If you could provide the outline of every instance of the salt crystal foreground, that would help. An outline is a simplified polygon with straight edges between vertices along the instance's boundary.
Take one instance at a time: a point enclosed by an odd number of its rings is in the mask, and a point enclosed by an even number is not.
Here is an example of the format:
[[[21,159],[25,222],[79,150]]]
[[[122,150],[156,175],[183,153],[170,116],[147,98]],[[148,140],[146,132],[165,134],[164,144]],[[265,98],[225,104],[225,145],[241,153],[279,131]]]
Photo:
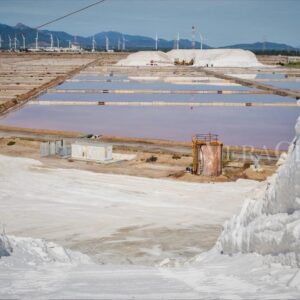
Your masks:
[[[287,156],[285,162],[278,168],[277,173],[268,179],[264,187],[257,190],[251,198],[247,199],[239,215],[235,216],[227,223],[218,243],[220,250],[227,254],[239,252],[248,253],[254,252],[263,255],[268,255],[270,259],[288,265],[295,267],[300,267],[300,118],[298,118],[296,128],[296,136],[291,145]]]

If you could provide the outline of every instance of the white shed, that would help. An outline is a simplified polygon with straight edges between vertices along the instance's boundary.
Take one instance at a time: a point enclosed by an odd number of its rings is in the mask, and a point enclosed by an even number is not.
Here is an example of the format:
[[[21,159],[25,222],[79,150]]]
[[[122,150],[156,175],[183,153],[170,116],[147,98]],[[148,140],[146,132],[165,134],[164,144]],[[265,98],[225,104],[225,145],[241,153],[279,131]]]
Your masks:
[[[85,141],[76,141],[76,142],[72,144],[72,146],[71,157],[75,159],[92,161],[101,162],[112,160],[112,145],[99,142]]]

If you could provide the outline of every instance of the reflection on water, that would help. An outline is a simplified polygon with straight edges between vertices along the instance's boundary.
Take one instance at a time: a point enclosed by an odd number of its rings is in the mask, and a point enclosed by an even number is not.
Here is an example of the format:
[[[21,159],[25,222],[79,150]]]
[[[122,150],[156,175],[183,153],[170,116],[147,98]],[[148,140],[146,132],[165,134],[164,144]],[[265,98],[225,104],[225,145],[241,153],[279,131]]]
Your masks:
[[[287,142],[291,141],[294,135],[293,127],[300,112],[300,108],[268,108],[246,107],[198,107],[192,109],[188,107],[109,107],[47,106],[29,105],[20,110],[12,113],[1,119],[0,123],[13,126],[22,126],[32,128],[44,128],[60,130],[77,131],[88,133],[123,136],[166,139],[182,141],[190,141],[193,134],[211,132],[219,134],[221,139],[228,145],[251,145],[257,147],[275,148],[278,143],[283,141]],[[287,149],[287,143],[283,143],[280,148]]]

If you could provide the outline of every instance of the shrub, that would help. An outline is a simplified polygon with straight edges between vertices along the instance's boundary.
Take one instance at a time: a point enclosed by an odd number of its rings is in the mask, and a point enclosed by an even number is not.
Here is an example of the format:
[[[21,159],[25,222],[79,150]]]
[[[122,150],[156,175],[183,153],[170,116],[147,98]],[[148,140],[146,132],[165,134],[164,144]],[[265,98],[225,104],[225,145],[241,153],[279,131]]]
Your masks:
[[[156,162],[158,158],[157,157],[152,155],[152,156],[146,159],[146,162]]]

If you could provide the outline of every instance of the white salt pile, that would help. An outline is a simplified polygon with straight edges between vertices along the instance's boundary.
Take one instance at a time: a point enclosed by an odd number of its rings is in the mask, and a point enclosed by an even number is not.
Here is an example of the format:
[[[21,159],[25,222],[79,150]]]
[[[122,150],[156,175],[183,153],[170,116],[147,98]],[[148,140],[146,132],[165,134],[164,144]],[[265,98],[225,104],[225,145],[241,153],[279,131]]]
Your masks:
[[[277,172],[267,181],[263,187],[257,190],[253,197],[247,200],[242,209],[239,215],[235,216],[225,224],[225,228],[220,238],[217,246],[223,253],[228,254],[240,252],[245,253],[257,253],[266,256],[273,261],[294,267],[300,267],[300,116],[296,125],[296,136],[289,149],[289,151],[284,163],[280,166]]]
[[[117,64],[119,66],[149,66],[153,65],[160,66],[172,66],[174,62],[170,59],[166,53],[159,51],[140,51],[130,55],[125,59],[120,60]]]
[[[171,58],[174,62],[175,60],[188,62],[194,59],[194,66],[207,67],[260,67],[263,65],[257,61],[255,54],[250,51],[239,49],[212,49],[206,50],[189,49],[185,50],[172,50],[166,54]]]
[[[187,63],[193,61],[193,65],[197,67],[262,67],[263,65],[259,63],[254,53],[253,52],[240,49],[211,49],[207,50],[191,49],[182,49],[178,50],[172,50],[166,53],[159,51],[142,51],[131,54],[125,59],[119,61],[116,65],[123,66],[149,66],[153,65],[162,66],[170,66],[174,65],[175,61],[181,62],[185,61]]]

